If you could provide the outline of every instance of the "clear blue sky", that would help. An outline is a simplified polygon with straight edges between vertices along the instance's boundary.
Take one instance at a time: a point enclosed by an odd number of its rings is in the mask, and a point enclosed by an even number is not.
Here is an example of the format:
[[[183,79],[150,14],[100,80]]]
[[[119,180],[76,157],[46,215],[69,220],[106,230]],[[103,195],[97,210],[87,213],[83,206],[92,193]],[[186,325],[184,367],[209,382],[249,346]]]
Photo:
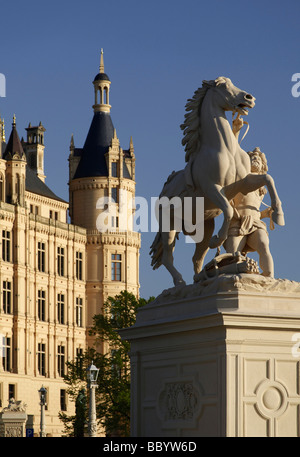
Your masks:
[[[16,113],[18,133],[23,136],[28,123],[37,124],[40,120],[46,128],[46,148],[45,153],[46,183],[61,197],[68,199],[68,160],[70,137],[73,132],[76,147],[83,146],[92,118],[93,90],[92,81],[99,68],[100,48],[104,49],[105,69],[112,82],[110,96],[112,119],[123,148],[127,148],[132,134],[136,156],[136,194],[148,198],[159,195],[163,184],[170,172],[184,168],[184,152],[181,145],[182,133],[179,127],[183,120],[186,101],[202,83],[202,79],[213,79],[221,75],[230,77],[237,86],[253,94],[257,98],[256,106],[249,115],[250,130],[242,145],[247,151],[258,145],[267,155],[270,174],[274,177],[285,211],[286,227],[277,227],[270,235],[271,249],[274,258],[276,277],[300,281],[299,268],[300,249],[298,240],[300,217],[299,187],[300,143],[300,98],[293,98],[291,76],[300,71],[299,49],[300,35],[299,21],[300,5],[299,0],[277,1],[242,1],[158,0],[63,1],[15,1],[1,3],[0,73],[5,74],[7,86],[6,98],[0,98],[0,114],[6,119],[6,131],[9,136],[12,117]],[[143,233],[140,261],[141,296],[158,295],[162,289],[172,286],[171,276],[162,268],[153,272],[150,265],[149,248],[155,235]],[[188,283],[193,275],[192,262],[193,247],[181,239],[175,251],[175,263]]]

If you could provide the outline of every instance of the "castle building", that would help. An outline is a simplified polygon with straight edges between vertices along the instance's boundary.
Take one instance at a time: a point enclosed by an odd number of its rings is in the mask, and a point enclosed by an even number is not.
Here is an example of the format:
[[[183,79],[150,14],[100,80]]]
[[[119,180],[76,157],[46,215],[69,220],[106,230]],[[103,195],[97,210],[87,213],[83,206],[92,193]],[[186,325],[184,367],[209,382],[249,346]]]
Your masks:
[[[94,315],[100,313],[105,299],[125,289],[139,295],[139,262],[140,234],[133,231],[132,217],[133,205],[126,206],[126,227],[119,225],[122,212],[121,194],[130,202],[135,196],[135,158],[133,144],[130,137],[128,149],[122,149],[111,119],[109,99],[111,81],[104,71],[103,52],[101,52],[100,69],[93,82],[94,90],[93,118],[83,148],[75,148],[73,135],[71,141],[69,159],[69,203],[58,197],[45,183],[46,176],[44,171],[45,129],[41,122],[36,126],[28,125],[26,139],[20,140],[14,116],[10,137],[6,143],[4,124],[0,118],[0,301],[0,408],[7,406],[9,399],[20,400],[27,405],[28,427],[34,429],[34,434],[39,435],[40,408],[38,391],[43,385],[47,390],[46,433],[51,436],[60,436],[64,426],[58,417],[59,410],[73,415],[75,406],[68,399],[63,376],[66,372],[66,362],[76,359],[90,344],[88,330],[92,324]]]

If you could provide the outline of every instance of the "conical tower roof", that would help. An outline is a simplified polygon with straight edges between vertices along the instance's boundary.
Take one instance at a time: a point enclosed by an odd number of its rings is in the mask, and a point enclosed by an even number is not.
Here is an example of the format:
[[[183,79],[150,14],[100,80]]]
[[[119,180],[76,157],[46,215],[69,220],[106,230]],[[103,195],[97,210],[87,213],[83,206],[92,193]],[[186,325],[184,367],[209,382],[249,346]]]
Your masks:
[[[107,152],[114,134],[114,127],[109,113],[99,111],[94,113],[90,128],[83,148],[80,161],[75,174],[74,179],[86,177],[108,176],[108,171],[106,163],[105,154]]]
[[[10,160],[15,157],[21,158],[25,159],[26,158],[19,136],[16,127],[16,119],[14,115],[12,126],[12,130],[8,141],[5,148],[3,156],[3,159]]]

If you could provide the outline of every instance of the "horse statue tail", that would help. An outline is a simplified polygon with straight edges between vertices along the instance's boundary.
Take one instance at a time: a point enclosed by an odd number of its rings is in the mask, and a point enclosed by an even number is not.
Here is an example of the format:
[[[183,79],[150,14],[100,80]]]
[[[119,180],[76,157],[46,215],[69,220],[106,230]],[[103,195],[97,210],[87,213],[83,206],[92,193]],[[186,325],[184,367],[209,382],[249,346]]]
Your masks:
[[[157,269],[161,266],[162,262],[163,246],[161,234],[160,230],[156,235],[154,240],[150,248],[150,253],[149,253],[152,258],[151,266],[153,267],[153,270]]]
[[[152,244],[150,248],[150,253],[149,253],[152,258],[151,266],[153,267],[153,270],[157,269],[163,264],[162,259],[163,261],[164,246],[162,237],[160,231],[158,231]],[[179,233],[175,233],[172,245],[172,251],[174,250],[176,241],[177,240],[179,239]]]

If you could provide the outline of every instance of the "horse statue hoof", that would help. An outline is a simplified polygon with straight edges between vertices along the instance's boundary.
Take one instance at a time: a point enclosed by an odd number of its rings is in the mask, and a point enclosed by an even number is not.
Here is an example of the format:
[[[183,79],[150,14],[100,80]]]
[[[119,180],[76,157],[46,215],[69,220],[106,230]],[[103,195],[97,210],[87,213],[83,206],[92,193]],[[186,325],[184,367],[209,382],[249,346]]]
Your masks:
[[[277,210],[275,209],[272,214],[272,218],[273,222],[280,226],[284,226],[285,225],[284,212],[283,214],[282,210]]]

